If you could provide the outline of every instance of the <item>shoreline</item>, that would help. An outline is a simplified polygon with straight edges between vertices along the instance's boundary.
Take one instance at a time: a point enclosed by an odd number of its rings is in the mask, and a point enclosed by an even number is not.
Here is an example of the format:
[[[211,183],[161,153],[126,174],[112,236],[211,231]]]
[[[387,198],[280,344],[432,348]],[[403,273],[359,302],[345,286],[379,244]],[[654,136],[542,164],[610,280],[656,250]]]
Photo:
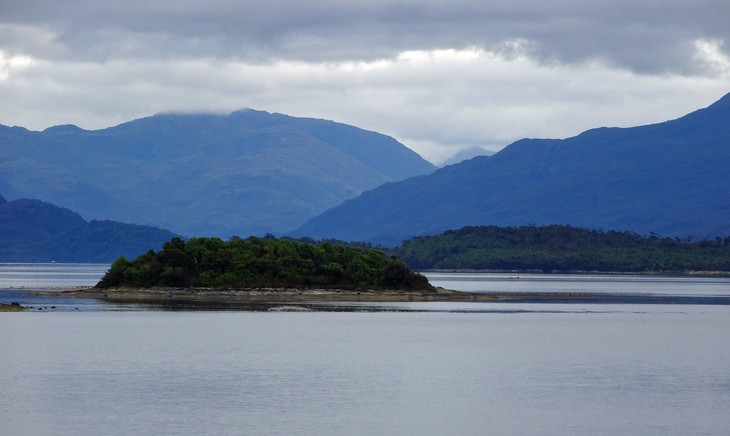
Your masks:
[[[402,302],[457,301],[485,301],[493,299],[486,295],[436,288],[432,290],[385,290],[363,289],[352,290],[348,289],[306,288],[154,288],[148,289],[126,288],[102,289],[89,288],[87,289],[63,290],[52,292],[44,292],[40,295],[65,297],[90,298],[112,303],[159,303],[212,302],[216,303],[267,302],[277,303],[286,302],[320,302],[324,301],[341,302]]]
[[[71,290],[67,289],[34,294],[52,297],[81,298],[94,299],[108,303],[192,306],[199,304],[214,304],[222,307],[229,306],[233,307],[245,303],[269,304],[344,303],[396,303],[419,302],[467,302],[545,304],[671,304],[730,305],[730,296],[702,296],[574,292],[516,292],[474,293],[438,288],[432,290],[407,291],[399,290],[381,290],[363,289],[359,290],[337,289],[259,288],[167,288],[143,289],[106,289],[82,288]]]
[[[0,312],[20,312],[24,311],[29,310],[29,308],[16,303],[13,303],[9,304],[0,302]]]

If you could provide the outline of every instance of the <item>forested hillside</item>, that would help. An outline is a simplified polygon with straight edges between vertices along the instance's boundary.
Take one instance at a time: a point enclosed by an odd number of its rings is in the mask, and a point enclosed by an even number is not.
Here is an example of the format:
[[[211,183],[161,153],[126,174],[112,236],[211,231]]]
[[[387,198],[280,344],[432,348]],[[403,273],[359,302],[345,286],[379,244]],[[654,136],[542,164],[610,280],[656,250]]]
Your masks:
[[[553,225],[545,226],[498,227],[494,226],[467,227],[438,235],[418,237],[405,242],[393,252],[416,270],[443,269],[507,270],[572,271],[628,272],[706,271],[730,271],[730,237],[692,242],[688,239],[660,237],[655,235],[646,237],[629,232],[590,230],[566,226]]]
[[[89,222],[73,211],[37,200],[23,199],[7,202],[0,196],[0,262],[111,262],[121,255],[134,257],[151,249],[157,249],[166,241],[177,235],[165,230],[149,226],[136,225],[104,220],[93,220]]]

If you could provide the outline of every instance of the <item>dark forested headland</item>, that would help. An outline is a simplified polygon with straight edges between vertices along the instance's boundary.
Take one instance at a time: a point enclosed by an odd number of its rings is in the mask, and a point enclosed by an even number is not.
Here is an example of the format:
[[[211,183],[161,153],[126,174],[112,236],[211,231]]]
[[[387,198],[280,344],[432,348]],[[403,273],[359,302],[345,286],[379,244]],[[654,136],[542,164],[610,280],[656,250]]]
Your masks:
[[[405,263],[378,250],[324,242],[313,244],[283,239],[251,237],[247,239],[236,238],[226,241],[216,238],[193,238],[187,241],[176,237],[165,243],[160,251],[150,251],[133,260],[121,257],[114,262],[110,269],[96,287],[102,288],[124,287],[131,288],[178,287],[281,287],[312,288],[423,290],[432,288],[426,278],[411,271]]]
[[[135,257],[153,247],[160,247],[163,243],[178,235],[168,231],[150,226],[130,224],[106,220],[92,220],[88,222],[76,213],[68,209],[34,199],[20,199],[8,202],[0,195],[0,262],[92,262],[109,263],[120,256]]]
[[[440,235],[418,237],[405,242],[393,252],[414,270],[444,269],[512,270],[624,272],[730,271],[730,237],[692,242],[688,239],[664,238],[654,235],[646,237],[630,232],[591,230],[560,225],[541,226],[500,227],[494,226],[465,227],[459,230],[448,231]]]

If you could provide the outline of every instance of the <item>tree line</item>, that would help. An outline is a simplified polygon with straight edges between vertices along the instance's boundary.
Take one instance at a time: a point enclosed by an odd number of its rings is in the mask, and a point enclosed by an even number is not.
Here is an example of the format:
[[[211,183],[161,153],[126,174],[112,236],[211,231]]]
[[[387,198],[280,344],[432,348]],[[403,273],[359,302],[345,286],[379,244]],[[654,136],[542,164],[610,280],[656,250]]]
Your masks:
[[[176,237],[163,244],[160,251],[151,250],[133,260],[121,257],[116,260],[97,286],[101,288],[120,287],[290,287],[318,287],[355,289],[366,288],[399,289],[430,289],[430,285],[425,277],[410,270],[406,264],[393,256],[387,256],[383,251],[328,242],[308,243],[271,237],[242,239],[235,237],[227,241],[216,238],[192,238],[186,241]]]
[[[572,271],[624,272],[715,271],[730,271],[730,237],[696,241],[686,238],[672,238],[655,235],[643,236],[630,232],[591,230],[563,225],[521,226],[517,227],[475,226],[448,231],[440,235],[418,237],[404,242],[392,252],[415,270],[444,269],[504,270]]]

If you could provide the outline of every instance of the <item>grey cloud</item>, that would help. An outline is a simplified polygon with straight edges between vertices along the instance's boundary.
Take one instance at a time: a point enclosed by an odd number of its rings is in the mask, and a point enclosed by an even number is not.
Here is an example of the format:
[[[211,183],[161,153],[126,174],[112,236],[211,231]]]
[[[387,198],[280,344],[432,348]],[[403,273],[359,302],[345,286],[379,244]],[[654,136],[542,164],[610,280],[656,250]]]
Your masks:
[[[333,61],[392,57],[402,51],[476,46],[490,49],[514,38],[526,40],[532,57],[546,63],[579,63],[597,59],[611,65],[649,73],[666,72],[697,73],[699,67],[693,58],[693,41],[701,38],[730,42],[730,4],[726,0],[641,2],[623,0],[557,1],[448,1],[426,0],[410,2],[375,1],[363,2],[276,0],[263,2],[213,1],[182,1],[169,3],[134,0],[125,2],[101,1],[48,2],[40,0],[20,2],[3,0],[1,23],[38,27],[55,35],[52,46],[42,55],[97,60],[124,57],[224,57],[266,62],[275,59]],[[25,42],[3,35],[0,48],[12,52],[11,45]],[[42,46],[26,43],[25,50],[42,51]]]
[[[566,137],[600,125],[627,126],[664,121],[709,104],[726,93],[730,67],[727,16],[727,0],[693,2],[674,0],[653,1],[597,0],[496,2],[420,0],[412,3],[375,0],[353,4],[344,0],[193,1],[177,0],[173,4],[147,0],[0,1],[0,100],[14,103],[0,106],[0,123],[42,129],[55,124],[75,123],[85,128],[103,128],[135,118],[173,110],[226,112],[246,107],[301,116],[331,119],[392,135],[435,163],[457,150],[479,145],[496,150],[521,137]],[[697,59],[697,39],[708,40],[706,60]]]

